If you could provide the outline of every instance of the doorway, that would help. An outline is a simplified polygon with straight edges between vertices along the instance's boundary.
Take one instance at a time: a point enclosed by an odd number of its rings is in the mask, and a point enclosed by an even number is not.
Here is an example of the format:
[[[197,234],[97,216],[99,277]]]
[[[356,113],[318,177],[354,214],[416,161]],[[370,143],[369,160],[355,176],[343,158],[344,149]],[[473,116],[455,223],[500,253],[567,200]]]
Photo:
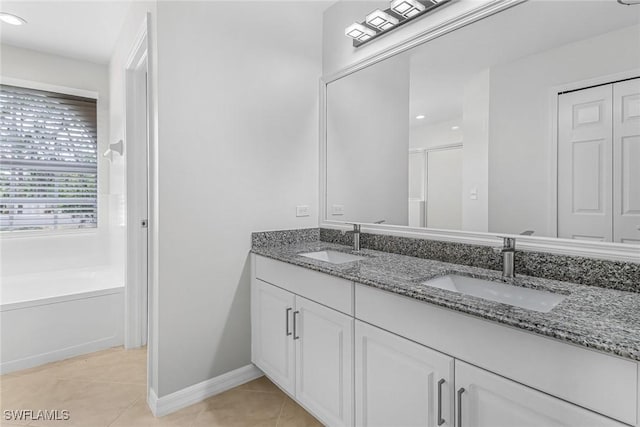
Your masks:
[[[462,144],[447,145],[411,150],[409,154],[409,227],[424,227],[436,229],[461,229],[462,223],[462,151]]]
[[[149,166],[149,127],[148,52],[146,31],[142,31],[125,66],[125,142],[127,227],[126,245],[127,249],[126,263],[125,348],[137,348],[147,344],[149,324],[149,264],[148,260],[149,250]]]

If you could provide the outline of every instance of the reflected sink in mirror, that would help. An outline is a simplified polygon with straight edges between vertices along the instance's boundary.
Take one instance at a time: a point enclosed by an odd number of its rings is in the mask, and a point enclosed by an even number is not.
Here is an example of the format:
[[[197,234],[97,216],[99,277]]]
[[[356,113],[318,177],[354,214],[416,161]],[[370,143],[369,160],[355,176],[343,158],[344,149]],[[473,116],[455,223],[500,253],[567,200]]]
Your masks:
[[[299,254],[301,256],[325,262],[333,264],[342,264],[362,260],[366,258],[361,256],[360,256],[342,252],[330,250],[321,251]]]
[[[425,285],[450,291],[531,310],[544,313],[551,311],[554,307],[566,298],[567,296],[546,291],[527,288],[481,279],[457,275],[447,275],[421,283]]]

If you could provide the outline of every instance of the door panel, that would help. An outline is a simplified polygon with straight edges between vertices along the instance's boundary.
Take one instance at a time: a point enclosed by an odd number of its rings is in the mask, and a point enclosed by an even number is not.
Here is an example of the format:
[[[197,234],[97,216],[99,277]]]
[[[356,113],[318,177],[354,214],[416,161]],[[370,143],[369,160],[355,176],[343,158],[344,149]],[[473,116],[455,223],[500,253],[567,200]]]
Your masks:
[[[558,134],[558,237],[598,241],[613,241],[612,212],[612,85],[607,85],[559,95]]]
[[[296,353],[296,399],[307,408],[325,424],[332,426],[349,426],[353,424],[353,318],[296,295],[295,337]]]
[[[614,121],[613,126],[614,192],[613,196],[614,202],[613,216],[614,242],[640,244],[640,78],[613,84]]]
[[[453,358],[362,322],[356,320],[356,344],[355,348],[356,360],[355,388],[356,400],[356,425],[369,427],[444,426],[453,426],[453,383]],[[438,414],[443,421],[438,425]]]
[[[287,392],[293,394],[295,387],[295,380],[293,363],[295,350],[292,333],[292,317],[295,300],[294,294],[256,279],[253,284],[252,295],[252,362],[264,371],[267,376]]]
[[[620,427],[625,425],[611,419],[530,388],[468,364],[455,360],[456,405],[460,406],[456,411],[462,418],[461,423],[457,422],[456,426],[473,427],[603,427],[615,426]]]
[[[427,198],[426,202],[427,216],[427,227],[430,228],[458,230],[462,228],[462,147],[429,151],[427,155]]]

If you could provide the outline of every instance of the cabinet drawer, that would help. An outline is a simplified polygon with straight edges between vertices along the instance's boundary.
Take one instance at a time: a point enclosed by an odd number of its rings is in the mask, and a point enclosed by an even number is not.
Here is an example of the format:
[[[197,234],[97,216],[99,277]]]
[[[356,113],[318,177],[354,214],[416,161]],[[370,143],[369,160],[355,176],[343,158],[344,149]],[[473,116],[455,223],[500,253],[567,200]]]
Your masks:
[[[459,411],[457,415],[461,417],[457,422],[457,426],[492,427],[534,426],[599,427],[625,427],[625,425],[612,419],[517,383],[460,361],[456,360],[455,365],[455,379]]]
[[[338,278],[322,273],[256,255],[255,260],[255,272],[256,278],[290,291],[296,294],[344,313],[353,316],[353,282]]]
[[[632,425],[636,425],[637,412],[637,364],[631,361],[558,341],[415,300],[361,285],[355,285],[355,317],[465,361],[539,390]]]

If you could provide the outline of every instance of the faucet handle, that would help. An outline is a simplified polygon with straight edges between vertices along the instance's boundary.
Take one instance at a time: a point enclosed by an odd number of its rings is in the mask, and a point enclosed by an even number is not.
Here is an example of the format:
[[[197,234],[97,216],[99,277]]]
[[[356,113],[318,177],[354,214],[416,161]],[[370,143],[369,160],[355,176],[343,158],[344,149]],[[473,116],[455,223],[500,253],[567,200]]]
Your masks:
[[[502,250],[515,250],[516,243],[516,239],[513,237],[501,236],[497,237],[503,239],[503,245]]]
[[[345,223],[353,226],[353,230],[350,230],[355,233],[359,233],[361,229],[361,224],[357,223]],[[345,235],[348,231],[346,230],[342,230],[340,234]]]

